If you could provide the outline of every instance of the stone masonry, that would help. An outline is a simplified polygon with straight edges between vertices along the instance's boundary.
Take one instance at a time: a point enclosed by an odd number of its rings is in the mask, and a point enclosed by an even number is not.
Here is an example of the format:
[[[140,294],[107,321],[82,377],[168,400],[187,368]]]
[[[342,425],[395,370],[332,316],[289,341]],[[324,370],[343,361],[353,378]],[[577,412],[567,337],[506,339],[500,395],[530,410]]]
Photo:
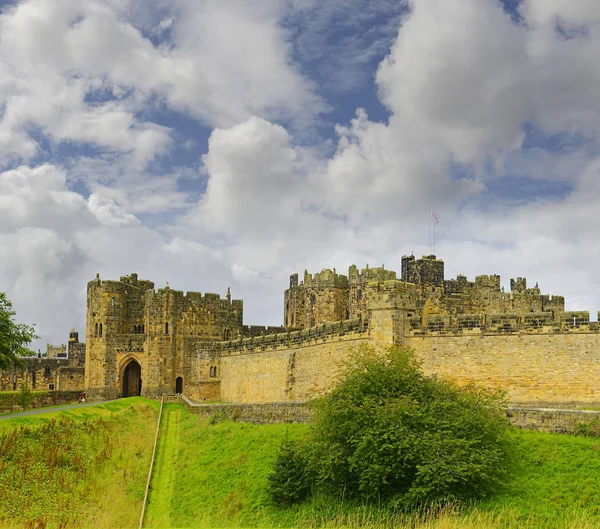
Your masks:
[[[77,330],[72,329],[69,336],[68,349],[66,343],[59,346],[48,345],[46,356],[23,357],[21,365],[15,365],[10,369],[0,372],[0,391],[17,391],[24,383],[29,389],[36,390],[65,391],[84,390],[84,373],[86,344],[79,342]]]
[[[504,389],[512,403],[568,405],[572,403],[600,403],[600,330],[597,322],[590,322],[589,312],[565,312],[564,297],[542,294],[538,286],[528,289],[525,277],[510,280],[510,292],[503,292],[498,275],[477,276],[473,282],[461,275],[454,279],[444,279],[444,262],[432,254],[418,259],[413,256],[402,257],[400,277],[383,267],[349,268],[347,276],[328,269],[315,273],[293,274],[284,296],[284,327],[267,327],[243,325],[243,300],[233,300],[228,289],[226,296],[174,290],[167,285],[156,290],[154,283],[132,274],[116,281],[97,278],[88,283],[86,344],[69,343],[70,360],[85,365],[84,387],[90,398],[110,398],[140,394],[152,397],[179,392],[198,402],[263,403],[278,402],[304,402],[330,389],[335,383],[338,371],[357,345],[368,344],[375,346],[403,345],[414,349],[426,372],[454,379],[461,384],[472,382],[488,387]],[[2,376],[4,386],[12,385],[12,377]],[[55,358],[46,361],[63,362],[58,348]],[[76,383],[76,374],[70,377],[70,386]]]

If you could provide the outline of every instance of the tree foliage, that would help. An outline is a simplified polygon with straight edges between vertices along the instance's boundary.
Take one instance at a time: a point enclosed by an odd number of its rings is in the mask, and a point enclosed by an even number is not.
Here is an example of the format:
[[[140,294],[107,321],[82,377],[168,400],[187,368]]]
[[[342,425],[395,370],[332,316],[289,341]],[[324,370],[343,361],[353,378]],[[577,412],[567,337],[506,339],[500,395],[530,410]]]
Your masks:
[[[13,308],[5,293],[0,292],[0,369],[5,369],[18,362],[19,357],[34,354],[31,350],[26,347],[32,340],[39,338],[36,334],[34,327],[23,324],[16,323],[14,319],[16,313]]]
[[[282,505],[290,505],[306,498],[310,492],[310,480],[306,458],[301,446],[297,441],[291,441],[286,439],[282,444],[274,464],[273,471],[269,476],[268,481],[268,488],[271,499],[276,503]]]
[[[499,395],[475,386],[459,387],[448,381],[425,376],[411,352],[393,347],[383,354],[375,354],[369,347],[357,351],[353,361],[344,372],[338,386],[329,394],[316,403],[316,413],[310,435],[303,448],[307,462],[307,475],[315,476],[316,484],[349,495],[375,501],[387,501],[406,508],[441,501],[460,501],[484,495],[494,489],[501,479],[505,467],[506,443],[506,420]]]

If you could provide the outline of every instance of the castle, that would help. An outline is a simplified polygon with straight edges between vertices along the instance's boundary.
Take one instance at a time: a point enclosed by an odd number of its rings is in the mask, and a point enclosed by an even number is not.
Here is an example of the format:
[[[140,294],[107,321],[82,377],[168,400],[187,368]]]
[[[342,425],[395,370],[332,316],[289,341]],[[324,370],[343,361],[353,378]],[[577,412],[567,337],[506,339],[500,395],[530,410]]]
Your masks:
[[[293,273],[284,296],[284,324],[281,328],[243,325],[243,301],[232,299],[229,290],[223,299],[217,294],[178,291],[167,286],[155,290],[155,284],[131,274],[116,281],[97,278],[88,283],[86,345],[73,341],[75,353],[85,347],[85,369],[80,368],[80,387],[84,387],[90,398],[112,398],[135,395],[154,397],[165,394],[182,393],[193,400],[243,403],[305,401],[328,390],[334,384],[337,371],[354,346],[368,344],[377,347],[395,344],[413,348],[426,373],[452,378],[460,384],[470,383],[507,390],[508,399],[514,403],[556,404],[600,402],[600,330],[598,322],[590,322],[589,312],[566,312],[563,296],[542,294],[538,286],[528,288],[525,278],[510,279],[510,292],[504,292],[498,275],[478,276],[471,282],[461,275],[454,279],[444,279],[444,262],[432,254],[419,259],[406,255],[401,262],[401,277],[384,268],[349,268],[348,275],[338,274],[335,269],[312,274],[305,271],[302,281]]]

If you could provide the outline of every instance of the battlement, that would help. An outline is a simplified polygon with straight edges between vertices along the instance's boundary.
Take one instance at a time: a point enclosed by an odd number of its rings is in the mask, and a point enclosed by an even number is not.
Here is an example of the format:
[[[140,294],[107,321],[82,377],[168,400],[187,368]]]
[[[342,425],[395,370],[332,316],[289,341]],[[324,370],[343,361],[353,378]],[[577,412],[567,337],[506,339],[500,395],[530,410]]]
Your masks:
[[[356,265],[350,265],[348,276],[351,284],[368,281],[381,281],[394,280],[397,278],[396,271],[386,270],[383,264],[381,267],[371,268],[368,265],[363,269],[359,271]]]
[[[217,353],[223,356],[232,356],[270,350],[294,348],[332,340],[342,340],[363,335],[368,331],[360,320],[348,320],[332,323],[328,323],[306,329],[256,336],[245,337],[234,340],[197,344],[197,355],[213,355]]]
[[[255,337],[288,332],[290,330],[282,326],[270,326],[248,325],[243,325],[241,333],[243,338],[250,337]]]
[[[482,275],[476,276],[475,281],[475,287],[485,289],[491,289],[500,292],[501,288],[500,283],[500,276],[495,274],[493,275]]]
[[[348,288],[348,280],[347,276],[337,273],[335,268],[333,269],[324,269],[320,272],[312,274],[305,270],[304,275],[304,285],[307,286],[328,287],[339,288]]]
[[[434,336],[472,334],[490,335],[507,334],[545,334],[568,333],[600,333],[600,325],[596,322],[590,322],[589,311],[570,311],[561,313],[557,317],[551,312],[532,312],[521,315],[516,313],[464,314],[454,316],[444,315],[435,315],[429,316],[423,321],[422,317],[414,316],[407,319],[408,336]]]
[[[519,277],[515,279],[511,278],[510,281],[510,286],[511,292],[523,292],[527,290],[526,282],[526,278]]]

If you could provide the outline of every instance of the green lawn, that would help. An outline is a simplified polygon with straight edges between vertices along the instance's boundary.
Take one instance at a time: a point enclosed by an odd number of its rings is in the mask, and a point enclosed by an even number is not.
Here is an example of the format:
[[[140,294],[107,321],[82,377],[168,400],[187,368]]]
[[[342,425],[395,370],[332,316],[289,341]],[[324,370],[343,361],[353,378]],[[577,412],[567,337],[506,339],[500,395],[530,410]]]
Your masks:
[[[146,523],[147,527],[337,527],[381,527],[410,525],[415,527],[450,528],[488,527],[499,528],[545,528],[600,527],[600,440],[561,435],[511,430],[511,436],[514,442],[510,476],[505,486],[494,497],[460,512],[453,508],[436,520],[420,520],[395,515],[380,507],[363,505],[321,495],[299,506],[284,509],[271,505],[265,492],[266,478],[278,446],[285,437],[298,438],[306,431],[307,425],[256,425],[226,421],[212,424],[189,413],[183,406],[174,404],[167,407],[168,427],[161,444]]]
[[[366,505],[321,494],[301,505],[285,509],[270,504],[265,489],[270,467],[280,443],[286,436],[299,439],[307,430],[307,425],[258,425],[201,419],[177,403],[165,406],[145,526],[157,528],[262,527],[402,528],[423,529],[585,529],[600,528],[600,439],[512,430],[513,450],[510,475],[504,487],[492,498],[471,507],[450,507],[432,516],[406,516],[395,514],[378,505]],[[24,527],[35,529],[66,527],[103,529],[137,527],[154,435],[159,402],[132,397],[97,406],[0,421],[0,518],[0,528]]]

